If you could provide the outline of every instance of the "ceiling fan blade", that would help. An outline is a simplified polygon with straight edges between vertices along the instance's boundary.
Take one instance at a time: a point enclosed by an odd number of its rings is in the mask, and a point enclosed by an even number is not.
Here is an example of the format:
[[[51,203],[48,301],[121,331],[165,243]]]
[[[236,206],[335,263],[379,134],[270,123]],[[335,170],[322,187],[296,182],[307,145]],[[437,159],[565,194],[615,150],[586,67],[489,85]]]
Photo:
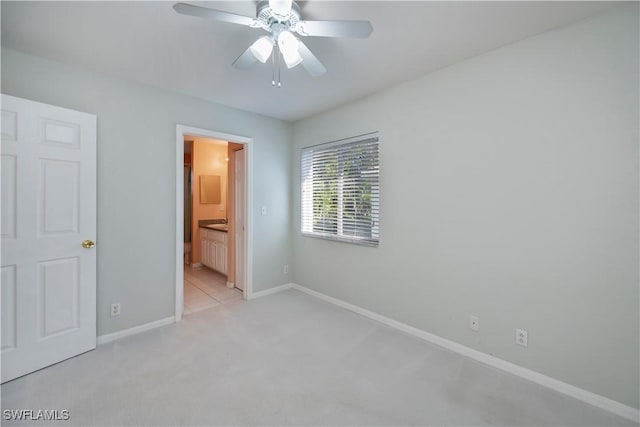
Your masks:
[[[296,30],[300,35],[307,36],[330,37],[365,38],[368,38],[373,31],[373,27],[369,21],[300,21],[297,26]]]
[[[224,22],[243,25],[253,27],[259,26],[259,24],[255,18],[235,14],[199,6],[197,6],[185,3],[176,3],[173,7],[176,12],[186,15],[212,19]]]
[[[247,69],[254,65],[257,61],[257,59],[251,50],[250,46],[245,52],[240,55],[232,64],[233,67],[237,69]]]
[[[326,73],[326,69],[323,65],[301,40],[299,41],[298,52],[303,57],[302,65],[310,75],[315,77],[320,76]]]

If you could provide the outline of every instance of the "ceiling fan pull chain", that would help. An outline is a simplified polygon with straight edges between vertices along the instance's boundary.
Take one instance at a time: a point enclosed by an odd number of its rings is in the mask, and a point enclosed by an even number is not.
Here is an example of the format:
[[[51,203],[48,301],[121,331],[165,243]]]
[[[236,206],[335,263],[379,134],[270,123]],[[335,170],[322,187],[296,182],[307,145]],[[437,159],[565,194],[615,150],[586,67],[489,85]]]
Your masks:
[[[278,51],[278,88],[281,88],[281,54],[279,48]]]
[[[276,85],[275,78],[275,52],[271,55],[272,63],[272,86],[274,86]]]

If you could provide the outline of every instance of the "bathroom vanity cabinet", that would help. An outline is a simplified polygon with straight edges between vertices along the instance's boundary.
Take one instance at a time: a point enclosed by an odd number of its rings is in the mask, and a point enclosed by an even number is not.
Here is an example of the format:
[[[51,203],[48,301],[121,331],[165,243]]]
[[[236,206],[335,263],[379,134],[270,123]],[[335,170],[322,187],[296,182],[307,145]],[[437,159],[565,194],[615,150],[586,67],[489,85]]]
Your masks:
[[[200,228],[201,250],[201,263],[206,266],[226,275],[227,273],[227,232],[202,228]]]

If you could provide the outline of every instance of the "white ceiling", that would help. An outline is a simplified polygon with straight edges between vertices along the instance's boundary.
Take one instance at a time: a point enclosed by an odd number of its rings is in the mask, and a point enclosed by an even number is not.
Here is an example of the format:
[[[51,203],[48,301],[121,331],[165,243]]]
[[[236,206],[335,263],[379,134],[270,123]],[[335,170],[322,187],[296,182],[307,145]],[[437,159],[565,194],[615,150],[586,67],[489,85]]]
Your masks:
[[[302,2],[303,19],[366,19],[372,22],[375,31],[369,39],[304,38],[305,42],[329,70],[325,76],[312,78],[300,67],[282,71],[282,89],[271,87],[271,70],[269,62],[244,71],[233,69],[230,64],[258,37],[263,34],[261,30],[177,14],[172,9],[173,2],[1,2],[3,46],[215,102],[281,119],[294,121],[348,102],[465,59],[536,34],[583,19],[613,5],[609,2],[531,2],[317,1]],[[192,3],[244,15],[255,16],[255,2],[249,1]]]

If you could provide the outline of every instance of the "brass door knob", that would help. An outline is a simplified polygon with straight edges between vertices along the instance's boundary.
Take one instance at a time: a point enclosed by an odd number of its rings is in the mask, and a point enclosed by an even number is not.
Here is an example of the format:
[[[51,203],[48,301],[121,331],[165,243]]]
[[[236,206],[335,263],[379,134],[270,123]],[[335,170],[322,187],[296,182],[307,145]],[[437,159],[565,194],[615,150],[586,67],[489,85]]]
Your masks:
[[[92,241],[90,240],[86,240],[82,242],[82,247],[86,249],[90,249],[94,247],[95,247],[95,243]]]

